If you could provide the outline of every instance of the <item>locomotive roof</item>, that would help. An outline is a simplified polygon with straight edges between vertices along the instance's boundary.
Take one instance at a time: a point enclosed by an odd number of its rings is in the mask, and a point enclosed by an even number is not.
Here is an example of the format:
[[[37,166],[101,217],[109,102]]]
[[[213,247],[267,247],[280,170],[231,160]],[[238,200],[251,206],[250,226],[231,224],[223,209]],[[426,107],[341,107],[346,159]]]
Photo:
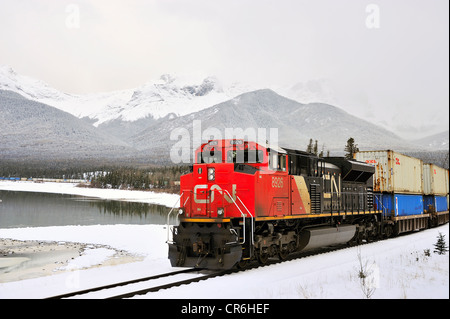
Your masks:
[[[313,157],[317,157],[317,155],[315,155],[315,154],[303,151],[297,150],[286,148],[283,147],[284,150],[289,154],[295,154],[307,156]]]

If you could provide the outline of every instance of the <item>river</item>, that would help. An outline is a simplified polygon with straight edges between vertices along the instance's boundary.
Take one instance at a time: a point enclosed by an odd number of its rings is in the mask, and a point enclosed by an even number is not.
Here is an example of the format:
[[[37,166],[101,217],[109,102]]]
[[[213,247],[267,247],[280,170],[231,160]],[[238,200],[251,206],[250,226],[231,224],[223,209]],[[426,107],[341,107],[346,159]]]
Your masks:
[[[38,227],[53,226],[82,225],[101,225],[124,224],[167,224],[167,215],[170,209],[165,206],[145,203],[101,199],[99,198],[62,194],[44,193],[0,190],[0,228]]]

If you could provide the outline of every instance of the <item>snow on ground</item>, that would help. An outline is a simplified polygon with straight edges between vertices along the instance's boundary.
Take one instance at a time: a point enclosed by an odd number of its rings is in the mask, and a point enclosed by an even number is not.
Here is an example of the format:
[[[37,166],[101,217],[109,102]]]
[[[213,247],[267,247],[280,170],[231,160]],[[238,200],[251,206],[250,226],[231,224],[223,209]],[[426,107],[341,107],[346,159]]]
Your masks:
[[[201,282],[148,294],[137,298],[193,298],[238,298],[365,298],[358,275],[360,266],[357,247],[353,247],[338,251],[300,259],[216,278]],[[118,281],[147,276],[172,270],[167,259],[166,232],[164,226],[150,225],[111,225],[109,226],[71,226],[12,229],[0,229],[0,237],[24,240],[32,239],[82,242],[108,245],[112,247],[144,255],[145,259],[141,262],[81,270],[44,277],[0,284],[0,298],[40,298],[72,290],[77,290],[109,283],[113,280]],[[448,241],[449,235],[449,224],[439,227],[384,241],[360,246],[362,261],[372,273],[368,276],[371,281],[367,286],[375,288],[372,298],[392,299],[413,298],[449,298],[449,255],[438,255],[432,252],[439,232],[443,233]],[[425,249],[430,249],[431,253],[428,258],[425,254]],[[92,251],[102,254],[106,251],[96,249]]]
[[[76,187],[77,183],[59,183],[53,182],[37,183],[30,181],[0,181],[0,190],[22,191],[65,194],[82,196],[103,198],[103,199],[131,201],[162,205],[169,207],[172,207],[176,204],[179,197],[177,194],[162,193],[147,191],[135,191],[112,189],[104,189],[81,187]]]
[[[372,292],[371,299],[406,299],[418,298],[422,299],[449,298],[449,255],[439,255],[433,252],[439,233],[444,234],[448,246],[449,232],[449,223],[442,226],[383,241],[290,261],[276,265],[267,266],[157,292],[134,298],[196,298],[213,299],[269,298],[332,299],[336,298],[349,299],[366,299],[358,273],[362,264],[367,274],[365,287]],[[9,238],[21,240],[66,241],[106,245],[112,248],[125,250],[144,257],[143,261],[124,264],[86,269],[72,265],[74,270],[43,277],[0,284],[0,298],[41,298],[70,291],[84,289],[117,281],[127,280],[174,270],[167,259],[167,229],[161,225],[114,225],[96,226],[70,226],[0,229],[0,238]],[[89,258],[106,258],[109,249],[93,249],[89,254]],[[98,196],[100,190],[91,190],[91,196]],[[136,199],[136,194],[120,196]],[[154,194],[155,198],[160,195],[163,203],[165,194]],[[427,257],[427,249],[431,253]]]
[[[111,257],[115,254],[115,250],[104,248],[92,248],[86,249],[83,253],[83,255],[70,261],[68,265],[64,267],[61,267],[61,270],[73,270],[87,268],[93,265],[101,265],[101,263]]]
[[[165,226],[159,225],[92,225],[88,226],[70,226],[36,227],[9,229],[0,229],[0,238],[8,238],[20,240],[31,240],[84,243],[95,245],[104,245],[111,248],[96,248],[89,250],[87,255],[85,254],[71,261],[65,270],[75,270],[67,272],[57,272],[50,276],[30,279],[0,284],[0,298],[41,298],[70,291],[84,289],[95,286],[108,284],[114,281],[121,281],[173,271],[167,258],[167,232]],[[144,256],[143,260],[139,262],[86,269],[82,269],[99,263],[109,257],[112,249],[127,251],[138,256]]]

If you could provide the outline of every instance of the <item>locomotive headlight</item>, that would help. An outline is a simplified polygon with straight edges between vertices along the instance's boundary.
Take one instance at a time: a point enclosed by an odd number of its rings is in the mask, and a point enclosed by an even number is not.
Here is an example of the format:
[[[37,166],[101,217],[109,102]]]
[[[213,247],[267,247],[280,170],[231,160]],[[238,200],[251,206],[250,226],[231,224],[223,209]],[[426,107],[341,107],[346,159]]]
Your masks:
[[[215,180],[215,168],[208,168],[208,180],[211,181]]]
[[[184,213],[184,209],[182,208],[180,208],[178,213],[179,215],[183,215]]]
[[[224,215],[224,208],[219,208],[218,207],[217,212],[218,217],[223,217]]]

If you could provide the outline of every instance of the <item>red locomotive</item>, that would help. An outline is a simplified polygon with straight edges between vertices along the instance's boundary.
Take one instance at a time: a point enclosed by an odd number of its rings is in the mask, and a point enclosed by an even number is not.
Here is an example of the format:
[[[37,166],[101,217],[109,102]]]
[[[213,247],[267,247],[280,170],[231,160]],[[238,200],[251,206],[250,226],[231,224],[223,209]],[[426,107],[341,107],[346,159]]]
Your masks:
[[[180,180],[180,197],[179,224],[172,229],[172,239],[169,243],[169,258],[173,266],[180,266],[217,269],[227,269],[235,266],[244,267],[248,261],[257,260],[263,265],[271,257],[286,258],[292,252],[378,236],[382,232],[381,211],[374,209],[372,190],[372,179],[375,169],[371,164],[335,157],[320,158],[312,154],[291,149],[266,147],[256,143],[235,139],[231,140],[213,140],[202,145],[195,153],[196,157],[191,173],[182,176]]]

